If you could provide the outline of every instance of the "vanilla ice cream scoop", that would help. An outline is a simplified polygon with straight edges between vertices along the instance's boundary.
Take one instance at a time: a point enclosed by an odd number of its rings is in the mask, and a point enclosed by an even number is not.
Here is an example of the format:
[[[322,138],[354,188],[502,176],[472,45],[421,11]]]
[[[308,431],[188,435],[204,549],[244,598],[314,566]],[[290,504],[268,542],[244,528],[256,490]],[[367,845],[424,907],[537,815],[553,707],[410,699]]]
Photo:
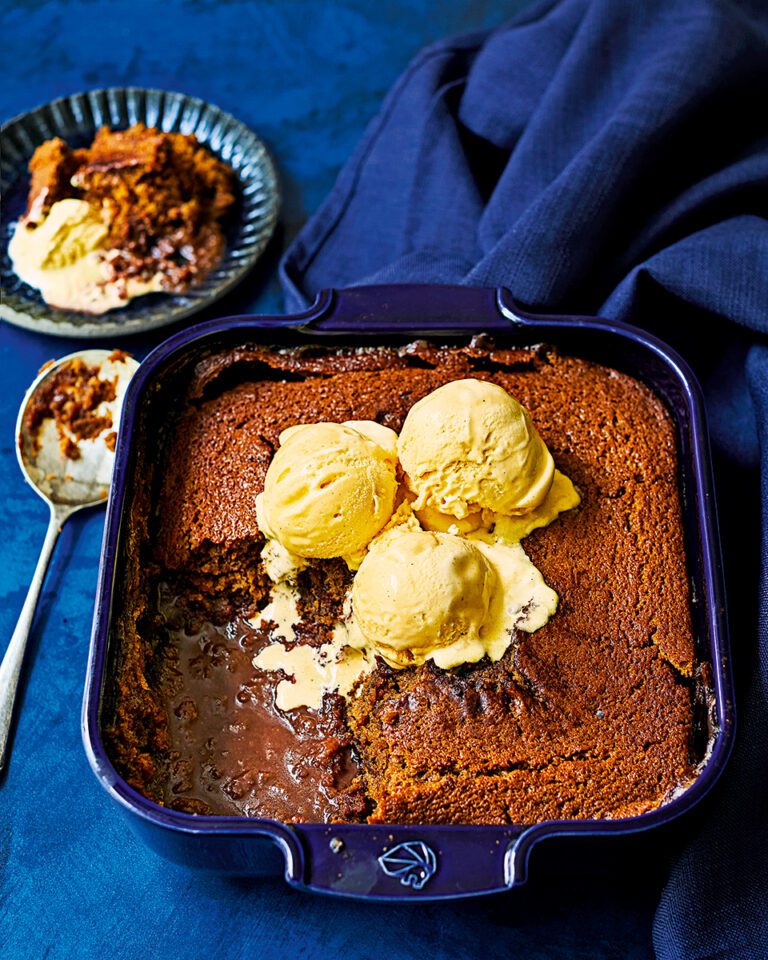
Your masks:
[[[425,508],[461,520],[483,511],[506,515],[524,514],[542,503],[550,489],[554,475],[554,462],[525,408],[500,386],[485,380],[465,379],[445,384],[416,403],[408,413],[398,440],[398,451],[409,489],[415,496],[413,507],[416,512]]]
[[[8,248],[15,272],[26,283],[40,290],[44,300],[54,307],[98,314],[123,306],[132,298],[161,290],[160,273],[148,280],[129,278],[118,281],[114,279],[106,258],[109,225],[102,212],[84,200],[68,198],[53,203],[47,216],[39,224],[23,219],[17,224]]]
[[[397,488],[394,432],[374,423],[368,428],[360,421],[353,426],[336,423],[307,424],[289,428],[280,437],[281,444],[267,470],[264,491],[257,499],[257,523],[265,536],[280,543],[288,551],[299,558],[322,559],[344,557],[351,566],[356,566],[371,540],[388,522],[393,512]]]
[[[407,530],[390,538],[367,554],[355,577],[352,590],[352,607],[354,620],[366,641],[392,666],[401,667],[422,663],[430,657],[440,666],[446,667],[480,659],[486,652],[479,634],[488,617],[497,580],[494,569],[477,546],[465,539],[446,534],[425,531]]]

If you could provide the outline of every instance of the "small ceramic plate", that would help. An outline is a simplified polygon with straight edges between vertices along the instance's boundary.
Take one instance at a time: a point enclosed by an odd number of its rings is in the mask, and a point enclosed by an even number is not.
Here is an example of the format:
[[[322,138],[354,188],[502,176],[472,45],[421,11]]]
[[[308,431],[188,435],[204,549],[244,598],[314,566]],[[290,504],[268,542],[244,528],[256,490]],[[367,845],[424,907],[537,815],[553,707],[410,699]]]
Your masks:
[[[177,93],[133,88],[113,88],[65,97],[17,117],[1,128],[3,148],[0,164],[0,189],[4,198],[0,218],[0,317],[11,323],[45,334],[88,338],[145,331],[167,325],[198,312],[230,291],[256,263],[274,231],[279,205],[279,190],[274,167],[262,140],[232,116],[199,99]],[[39,293],[16,277],[7,251],[15,224],[25,211],[29,186],[28,163],[36,147],[49,138],[60,136],[73,148],[88,146],[100,125],[121,129],[139,122],[170,132],[190,133],[233,169],[239,185],[238,204],[229,221],[226,249],[222,260],[201,284],[182,294],[158,293],[136,298],[124,307],[97,317],[82,312],[55,310],[45,303]]]

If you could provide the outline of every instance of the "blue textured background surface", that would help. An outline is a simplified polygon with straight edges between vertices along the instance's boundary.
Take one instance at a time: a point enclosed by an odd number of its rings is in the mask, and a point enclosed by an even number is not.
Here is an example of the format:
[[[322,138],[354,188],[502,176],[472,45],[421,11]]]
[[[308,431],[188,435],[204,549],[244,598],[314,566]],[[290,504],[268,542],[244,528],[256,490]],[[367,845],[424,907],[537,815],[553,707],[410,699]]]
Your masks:
[[[99,512],[73,519],[60,540],[40,606],[25,677],[11,765],[0,785],[0,954],[4,959],[84,956],[218,958],[423,957],[640,958],[650,956],[650,926],[660,884],[631,870],[588,884],[556,881],[539,882],[506,897],[449,906],[378,907],[299,895],[277,881],[233,881],[204,877],[158,859],[138,842],[89,770],[80,742],[79,716],[103,519]],[[280,311],[275,265],[283,243],[320,202],[391,84],[419,47],[440,36],[491,25],[521,8],[525,3],[407,0],[327,2],[178,2],[80,0],[73,2],[5,4],[2,27],[5,49],[16,51],[0,85],[0,117],[4,120],[51,98],[91,87],[131,84],[181,90],[212,101],[252,126],[270,145],[279,168],[285,195],[283,226],[262,265],[216,312],[220,313]],[[47,517],[45,506],[21,480],[13,450],[13,425],[22,393],[44,360],[75,350],[77,342],[41,337],[0,324],[0,452],[0,652],[13,630],[42,541]],[[105,346],[125,346],[141,357],[163,334],[149,341],[109,342]]]

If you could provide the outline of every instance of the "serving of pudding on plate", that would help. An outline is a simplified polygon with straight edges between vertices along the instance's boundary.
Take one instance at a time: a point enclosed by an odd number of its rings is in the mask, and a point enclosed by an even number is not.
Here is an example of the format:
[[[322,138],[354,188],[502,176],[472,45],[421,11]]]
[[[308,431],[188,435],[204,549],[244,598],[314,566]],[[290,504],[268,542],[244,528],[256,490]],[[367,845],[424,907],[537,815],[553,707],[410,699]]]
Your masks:
[[[317,822],[529,824],[551,819],[628,817],[656,808],[695,777],[699,762],[695,701],[706,674],[694,659],[674,425],[662,402],[641,382],[613,369],[543,347],[503,349],[482,338],[460,347],[417,342],[407,347],[275,349],[248,344],[208,355],[195,364],[155,443],[139,449],[138,483],[128,512],[122,578],[113,618],[117,655],[104,735],[112,762],[131,786],[158,803],[186,812]]]
[[[133,298],[154,292],[182,293],[201,283],[222,257],[225,245],[224,224],[235,202],[233,171],[190,135],[163,132],[139,123],[117,132],[102,126],[87,149],[71,149],[59,136],[46,141],[36,149],[28,165],[31,179],[26,211],[17,224],[7,250],[17,275],[39,291],[49,306],[99,315],[124,306]]]

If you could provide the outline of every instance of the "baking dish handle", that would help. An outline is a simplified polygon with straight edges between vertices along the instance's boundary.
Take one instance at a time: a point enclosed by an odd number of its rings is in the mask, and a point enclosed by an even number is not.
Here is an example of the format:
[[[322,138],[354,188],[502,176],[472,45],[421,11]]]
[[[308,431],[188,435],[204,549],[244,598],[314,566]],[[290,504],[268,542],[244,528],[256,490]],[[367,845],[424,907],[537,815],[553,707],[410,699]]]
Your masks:
[[[296,886],[313,891],[358,898],[392,900],[432,900],[460,898],[505,891],[526,879],[515,876],[513,852],[524,832],[523,828],[507,828],[500,837],[499,827],[467,826],[383,826],[378,830],[367,827],[319,824],[293,826],[301,841],[303,857],[293,859],[293,872],[289,865],[287,879]]]
[[[494,288],[408,284],[351,287],[343,289],[322,291],[316,300],[317,312],[301,325],[314,333],[350,333],[382,335],[402,331],[446,332],[474,330],[508,329],[516,323],[501,312],[502,290]],[[504,301],[510,300],[508,292],[504,291]]]

